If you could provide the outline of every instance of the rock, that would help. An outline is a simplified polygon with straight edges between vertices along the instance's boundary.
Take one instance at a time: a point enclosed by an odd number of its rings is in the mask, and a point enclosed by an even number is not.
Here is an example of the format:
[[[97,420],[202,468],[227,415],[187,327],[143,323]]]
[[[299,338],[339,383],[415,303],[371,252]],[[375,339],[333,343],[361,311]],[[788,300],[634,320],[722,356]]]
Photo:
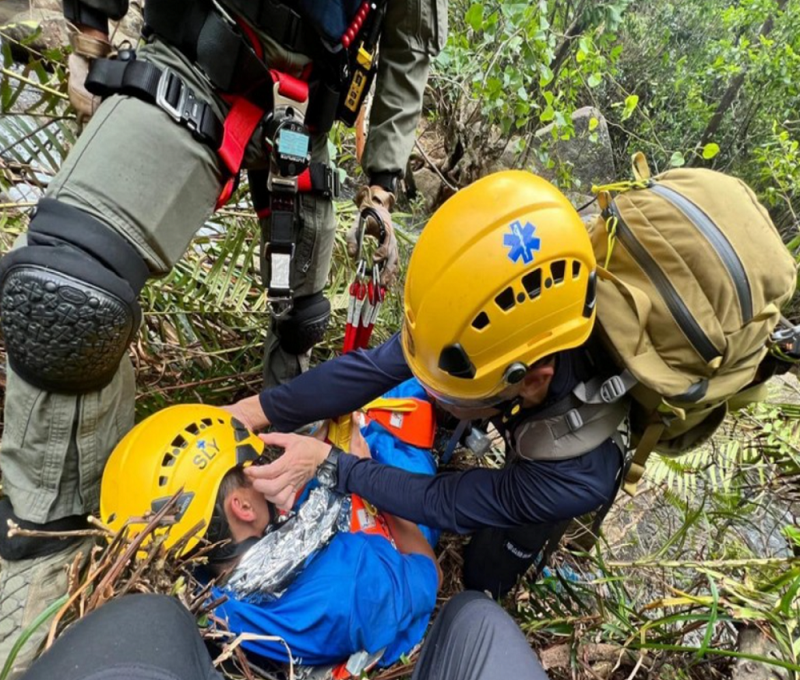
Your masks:
[[[432,170],[427,167],[423,167],[413,173],[414,181],[418,193],[422,195],[425,200],[426,207],[429,211],[437,203],[443,184],[441,177]]]
[[[61,12],[45,9],[33,9],[15,15],[8,24],[2,27],[3,32],[13,41],[18,41],[23,43],[33,50],[39,52],[60,48],[62,46],[68,44],[68,25]]]
[[[551,168],[537,167],[535,170],[547,178],[562,186],[565,170],[575,183],[573,189],[585,195],[589,193],[590,187],[594,184],[608,183],[617,180],[610,137],[606,120],[600,111],[591,107],[584,107],[574,112],[572,117],[575,131],[573,138],[567,140],[553,139],[553,123],[535,132],[533,145],[547,151],[555,166]],[[596,126],[591,122],[597,120]]]
[[[44,10],[57,12],[61,15],[62,11],[62,0],[32,0],[31,5],[32,9],[37,10]]]
[[[764,657],[783,658],[780,650],[775,642],[771,640],[755,626],[745,626],[739,630],[737,645],[738,650],[747,654]],[[787,680],[789,674],[785,669],[775,666],[746,659],[738,658],[734,664],[731,674],[731,680]]]

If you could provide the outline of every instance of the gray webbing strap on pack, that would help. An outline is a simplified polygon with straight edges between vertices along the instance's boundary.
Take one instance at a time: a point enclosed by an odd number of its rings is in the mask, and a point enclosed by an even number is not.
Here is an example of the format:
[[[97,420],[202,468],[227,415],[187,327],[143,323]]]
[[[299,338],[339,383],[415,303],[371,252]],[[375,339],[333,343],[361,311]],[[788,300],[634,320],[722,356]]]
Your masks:
[[[541,417],[524,421],[515,431],[516,451],[522,457],[531,460],[564,460],[580,456],[597,447],[610,437],[623,450],[624,445],[617,429],[627,415],[629,410],[629,401],[623,398],[637,382],[634,376],[627,371],[606,379],[597,378],[578,384],[570,394],[543,412]]]

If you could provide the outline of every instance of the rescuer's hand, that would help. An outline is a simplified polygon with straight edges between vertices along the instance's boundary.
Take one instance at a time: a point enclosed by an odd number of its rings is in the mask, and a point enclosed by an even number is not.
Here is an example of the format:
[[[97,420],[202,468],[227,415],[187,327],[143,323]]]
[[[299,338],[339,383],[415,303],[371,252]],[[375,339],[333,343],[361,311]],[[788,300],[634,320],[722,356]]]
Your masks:
[[[370,236],[378,240],[378,247],[372,255],[373,263],[379,263],[382,268],[381,283],[388,287],[393,283],[397,275],[399,256],[398,247],[390,212],[395,202],[395,195],[379,186],[361,187],[354,200],[359,209],[359,213],[355,223],[346,235],[348,254],[354,258],[360,258],[363,244],[358,241],[363,237]]]
[[[68,61],[69,76],[68,83],[68,93],[70,102],[77,112],[78,127],[83,128],[100,104],[100,98],[92,95],[87,91],[84,85],[92,59],[107,56],[112,49],[107,35],[96,29],[84,27],[74,30],[70,35],[70,43],[72,47],[72,52],[69,56]]]
[[[258,394],[241,400],[232,404],[222,407],[245,426],[250,432],[257,432],[269,426],[271,422],[263,411]]]
[[[268,465],[246,467],[245,472],[252,481],[254,488],[280,509],[285,510],[291,509],[297,493],[316,475],[317,469],[327,457],[331,450],[332,446],[313,437],[293,434],[271,433],[259,436],[266,445],[282,447],[285,453],[276,461]]]

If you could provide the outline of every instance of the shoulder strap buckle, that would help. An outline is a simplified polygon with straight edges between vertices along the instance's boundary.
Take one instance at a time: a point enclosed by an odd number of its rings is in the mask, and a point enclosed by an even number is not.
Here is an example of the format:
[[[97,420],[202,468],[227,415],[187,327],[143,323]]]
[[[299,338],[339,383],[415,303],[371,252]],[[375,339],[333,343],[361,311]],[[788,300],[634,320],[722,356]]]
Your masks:
[[[613,375],[601,384],[599,391],[600,397],[604,403],[613,403],[615,402],[627,393],[628,389],[626,386],[624,381],[620,375]]]
[[[565,414],[564,419],[571,433],[578,432],[584,425],[584,421],[579,409],[573,408]]]

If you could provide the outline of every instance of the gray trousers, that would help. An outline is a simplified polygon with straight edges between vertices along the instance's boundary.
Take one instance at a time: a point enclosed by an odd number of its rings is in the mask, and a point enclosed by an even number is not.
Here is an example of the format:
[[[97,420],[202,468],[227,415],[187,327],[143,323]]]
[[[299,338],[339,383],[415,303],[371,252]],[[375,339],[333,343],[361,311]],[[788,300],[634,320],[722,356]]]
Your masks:
[[[64,680],[180,680],[221,680],[222,676],[213,669],[209,655],[202,643],[192,616],[173,598],[155,595],[130,595],[110,602],[69,629],[29,670],[20,680],[49,680],[54,677]],[[469,591],[457,595],[443,608],[425,641],[412,680],[547,680],[547,676],[518,626],[504,610],[481,593]]]
[[[172,268],[213,210],[224,181],[215,151],[193,139],[189,131],[173,122],[160,108],[129,97],[113,96],[101,105],[47,190],[47,196],[89,213],[129,241],[147,262],[152,277],[163,276]],[[107,458],[118,441],[133,426],[135,381],[131,362],[125,356],[110,384],[102,390],[76,396],[50,393],[31,386],[8,368],[2,447],[0,455],[3,489],[20,518],[39,523],[93,511],[98,507],[100,479]],[[335,221],[331,200],[304,194],[300,200],[301,229],[291,279],[297,297],[322,291],[328,278],[334,239]],[[223,119],[228,108],[187,60],[169,46],[157,41],[140,49],[136,57],[175,70]],[[281,351],[272,332],[265,346],[265,374],[272,383],[290,379],[300,371],[299,358]],[[298,76],[305,62],[274,47],[266,51],[272,66]],[[244,163],[247,168],[265,167],[267,161],[262,146],[251,141]],[[329,163],[326,136],[317,136],[312,143],[312,159]],[[24,234],[14,246],[25,244]]]

